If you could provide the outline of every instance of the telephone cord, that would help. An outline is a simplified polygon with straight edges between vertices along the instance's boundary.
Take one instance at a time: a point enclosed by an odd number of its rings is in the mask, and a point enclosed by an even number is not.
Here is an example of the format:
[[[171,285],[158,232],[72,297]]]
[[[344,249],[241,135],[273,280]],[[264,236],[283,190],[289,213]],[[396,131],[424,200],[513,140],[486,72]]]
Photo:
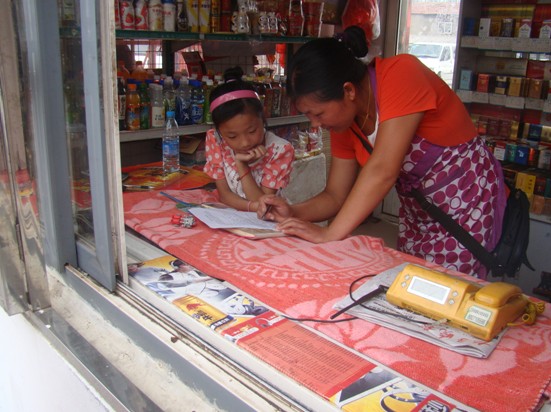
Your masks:
[[[533,325],[536,322],[537,316],[544,312],[545,306],[545,302],[539,301],[535,302],[528,300],[526,308],[524,313],[521,318],[522,321],[517,323],[511,323],[507,325],[509,326]]]

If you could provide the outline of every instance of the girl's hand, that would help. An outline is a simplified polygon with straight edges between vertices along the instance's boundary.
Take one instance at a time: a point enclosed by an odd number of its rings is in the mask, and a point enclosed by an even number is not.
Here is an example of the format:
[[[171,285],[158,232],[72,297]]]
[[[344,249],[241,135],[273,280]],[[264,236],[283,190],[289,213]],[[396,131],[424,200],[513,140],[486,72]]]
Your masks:
[[[235,156],[236,161],[238,161],[249,164],[253,163],[263,157],[267,152],[267,148],[263,145],[258,145],[245,153],[236,153]]]
[[[292,216],[292,210],[290,206],[286,201],[286,200],[280,197],[275,194],[271,195],[265,195],[259,198],[258,201],[257,215],[259,219],[275,221],[280,222]]]
[[[334,240],[328,237],[328,227],[322,227],[313,223],[307,222],[297,218],[289,218],[278,224],[276,228],[277,229],[288,235],[296,236],[313,243],[322,243]]]

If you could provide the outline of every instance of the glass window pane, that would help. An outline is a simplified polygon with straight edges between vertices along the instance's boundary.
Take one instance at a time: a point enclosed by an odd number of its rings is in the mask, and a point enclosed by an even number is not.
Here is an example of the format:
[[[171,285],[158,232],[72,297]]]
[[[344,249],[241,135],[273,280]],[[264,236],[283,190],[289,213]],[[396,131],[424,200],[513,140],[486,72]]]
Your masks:
[[[421,61],[435,72],[452,87],[453,74],[455,62],[455,48],[457,40],[457,34],[460,5],[460,0],[448,0],[433,2],[428,2],[420,0],[406,0],[401,3],[400,8],[399,39],[398,37],[397,53],[410,53],[416,55]]]

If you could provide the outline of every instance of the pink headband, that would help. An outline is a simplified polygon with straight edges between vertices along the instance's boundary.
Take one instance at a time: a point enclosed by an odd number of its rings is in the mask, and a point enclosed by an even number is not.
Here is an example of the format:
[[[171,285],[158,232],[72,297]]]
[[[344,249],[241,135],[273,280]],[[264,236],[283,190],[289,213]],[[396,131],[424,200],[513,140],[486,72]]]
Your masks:
[[[210,112],[214,111],[217,107],[227,102],[238,99],[247,98],[254,98],[260,100],[259,95],[255,92],[251,90],[236,90],[238,91],[229,92],[218,97],[213,100],[210,104]]]

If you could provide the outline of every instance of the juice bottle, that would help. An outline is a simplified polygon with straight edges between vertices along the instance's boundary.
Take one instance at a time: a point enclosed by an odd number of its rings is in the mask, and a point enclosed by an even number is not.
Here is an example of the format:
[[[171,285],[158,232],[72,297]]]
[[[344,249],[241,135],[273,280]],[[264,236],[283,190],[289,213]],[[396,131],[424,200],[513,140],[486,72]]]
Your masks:
[[[144,82],[139,84],[138,88],[138,92],[140,99],[140,129],[149,129],[151,126],[151,103],[149,95],[147,83]]]
[[[127,87],[126,110],[126,118],[127,130],[140,130],[140,113],[141,109],[140,104],[140,98],[138,93],[137,88],[135,83],[130,83]]]

